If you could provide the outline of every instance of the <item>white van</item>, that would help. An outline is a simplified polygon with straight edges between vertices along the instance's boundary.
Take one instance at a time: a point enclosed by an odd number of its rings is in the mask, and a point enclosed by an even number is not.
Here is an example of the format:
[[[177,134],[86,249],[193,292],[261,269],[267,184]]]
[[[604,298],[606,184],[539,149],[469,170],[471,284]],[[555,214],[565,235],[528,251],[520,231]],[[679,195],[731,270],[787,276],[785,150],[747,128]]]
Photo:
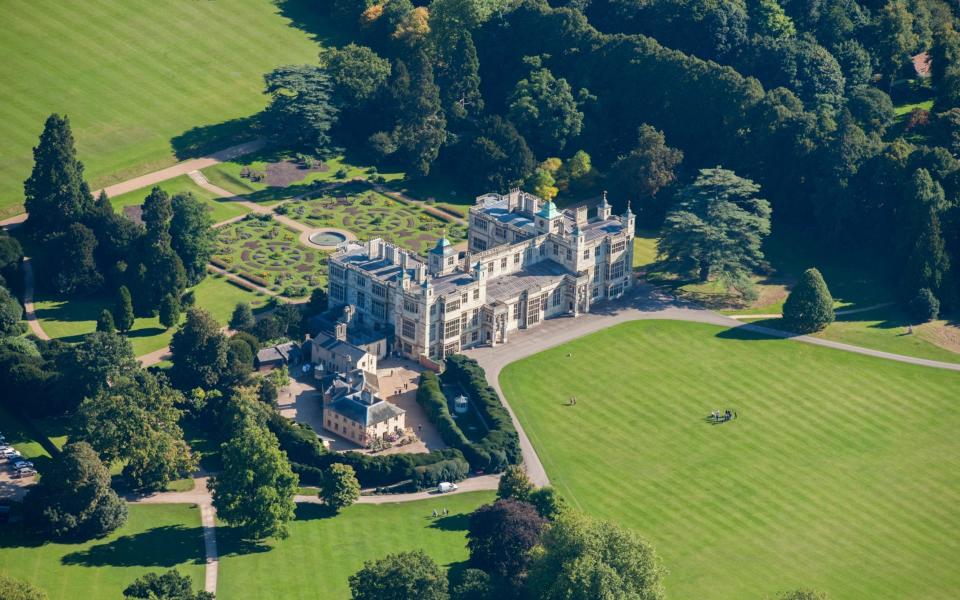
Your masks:
[[[454,491],[458,489],[456,484],[448,482],[440,482],[437,489],[439,493],[445,493]]]

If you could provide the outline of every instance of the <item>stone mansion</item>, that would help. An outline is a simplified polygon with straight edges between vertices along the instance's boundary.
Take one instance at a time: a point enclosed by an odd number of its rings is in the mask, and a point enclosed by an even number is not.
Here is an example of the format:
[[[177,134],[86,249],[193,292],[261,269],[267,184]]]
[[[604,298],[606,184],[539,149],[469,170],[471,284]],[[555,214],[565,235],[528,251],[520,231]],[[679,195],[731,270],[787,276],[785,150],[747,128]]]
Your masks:
[[[535,327],[544,320],[561,315],[575,317],[590,310],[592,302],[620,297],[631,284],[635,218],[628,206],[624,215],[614,216],[605,196],[591,219],[585,206],[559,211],[554,203],[515,189],[506,195],[491,193],[478,197],[469,212],[468,250],[458,253],[446,238],[440,239],[425,259],[381,239],[343,243],[329,259],[329,305],[351,307],[349,328],[382,331],[391,339],[392,350],[412,360],[437,360],[472,346],[506,344],[512,331]]]

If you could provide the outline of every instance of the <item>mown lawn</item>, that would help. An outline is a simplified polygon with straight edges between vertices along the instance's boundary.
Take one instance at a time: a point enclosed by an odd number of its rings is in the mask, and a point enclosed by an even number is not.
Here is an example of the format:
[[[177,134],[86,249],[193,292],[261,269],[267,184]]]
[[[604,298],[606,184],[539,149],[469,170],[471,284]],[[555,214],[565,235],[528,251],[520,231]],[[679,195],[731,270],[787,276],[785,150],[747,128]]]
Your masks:
[[[190,505],[130,505],[128,522],[119,530],[104,538],[76,544],[56,543],[40,543],[14,525],[4,527],[0,532],[0,573],[26,580],[43,589],[51,600],[74,600],[80,598],[95,600],[114,600],[121,597],[123,589],[138,577],[147,572],[159,572],[174,568],[192,577],[195,590],[203,586],[204,552],[199,509]]]
[[[960,510],[960,480],[955,476],[960,466],[960,411],[956,403],[960,374],[914,366],[706,325],[665,321],[641,321],[618,326],[512,364],[500,375],[503,388],[559,491],[584,511],[631,526],[653,541],[670,571],[666,585],[671,598],[743,599],[768,597],[778,590],[812,586],[828,592],[832,600],[921,598],[947,600],[960,588]],[[704,419],[715,409],[737,410],[739,419],[716,426]],[[574,408],[563,405],[574,394],[578,401]]]
[[[104,308],[112,308],[113,300],[108,298],[72,299],[63,299],[38,296],[34,307],[39,321],[46,333],[52,337],[75,342],[96,329],[96,321]],[[207,310],[222,324],[226,324],[237,302],[245,301],[256,307],[265,305],[266,298],[240,288],[221,277],[210,275],[193,288],[196,299],[196,305]],[[136,319],[134,327],[127,335],[138,357],[168,345],[175,329],[166,330],[160,325],[158,317]]]
[[[298,505],[298,519],[291,524],[289,538],[272,542],[269,547],[249,548],[231,540],[229,532],[219,535],[221,558],[219,573],[218,600],[262,598],[345,600],[350,598],[347,578],[361,568],[364,562],[402,551],[423,549],[443,567],[461,567],[468,556],[465,537],[469,514],[482,504],[493,501],[493,492],[476,492],[413,502],[379,505],[355,505],[332,517],[327,517],[319,505]],[[434,519],[431,511],[445,508],[451,512],[448,516]]]
[[[238,203],[220,199],[214,194],[197,185],[188,176],[184,175],[159,183],[159,187],[172,196],[180,193],[189,192],[209,206],[214,223],[218,223],[248,213],[247,209]],[[111,203],[116,211],[120,212],[125,206],[141,205],[146,197],[150,192],[152,188],[144,188],[111,198]]]
[[[219,149],[252,137],[246,119],[266,106],[262,76],[277,65],[314,62],[326,33],[311,3],[295,0],[274,3],[257,0],[218,2],[133,3],[104,0],[64,3],[47,0],[9,2],[0,33],[0,53],[7,58],[0,65],[0,82],[5,94],[0,113],[0,218],[22,211],[22,182],[30,175],[32,152],[46,118],[53,111],[70,116],[79,154],[94,189],[172,164],[176,160]],[[310,32],[293,25],[309,18]]]

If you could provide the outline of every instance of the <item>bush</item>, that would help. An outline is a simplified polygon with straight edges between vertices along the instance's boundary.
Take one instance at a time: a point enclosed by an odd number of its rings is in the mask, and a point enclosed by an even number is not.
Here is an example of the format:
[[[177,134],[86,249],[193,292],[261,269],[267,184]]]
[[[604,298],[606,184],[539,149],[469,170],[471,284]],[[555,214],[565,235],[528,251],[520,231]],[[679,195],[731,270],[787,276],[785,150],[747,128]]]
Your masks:
[[[465,459],[459,458],[460,459],[445,460],[430,465],[415,467],[413,477],[416,486],[421,489],[435,486],[442,482],[454,482],[463,480],[467,476],[470,466]]]
[[[335,173],[335,177],[338,179],[344,179],[348,176],[348,172],[345,168],[341,167]]]
[[[915,320],[922,323],[931,321],[937,319],[939,315],[940,303],[929,288],[921,288],[917,293],[914,298],[909,301],[908,308],[911,317]]]

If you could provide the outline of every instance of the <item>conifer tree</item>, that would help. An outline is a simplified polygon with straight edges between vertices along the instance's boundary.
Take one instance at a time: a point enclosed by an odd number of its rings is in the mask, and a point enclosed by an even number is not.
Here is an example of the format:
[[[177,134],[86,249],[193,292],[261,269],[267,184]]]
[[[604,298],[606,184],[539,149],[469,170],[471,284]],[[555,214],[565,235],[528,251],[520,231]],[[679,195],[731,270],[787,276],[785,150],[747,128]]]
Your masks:
[[[88,186],[83,179],[84,166],[77,158],[69,118],[53,113],[46,120],[38,145],[33,149],[34,165],[31,175],[24,183],[25,207],[29,214],[28,223],[39,235],[65,230],[66,226],[84,217],[92,210],[94,202]]]
[[[96,331],[108,333],[112,333],[116,331],[116,328],[113,316],[108,309],[104,309],[101,313],[97,321]]]
[[[791,330],[800,333],[810,333],[824,329],[828,325],[833,322],[835,315],[833,304],[833,299],[821,274],[816,268],[810,268],[805,271],[784,304],[783,317],[785,322]]]
[[[166,294],[162,300],[159,309],[159,321],[166,329],[175,326],[179,321],[181,313],[181,308],[175,296],[171,294]]]
[[[249,331],[256,323],[250,304],[246,302],[239,302],[235,307],[229,322],[229,327],[234,330],[239,331]]]
[[[117,329],[121,332],[127,332],[133,327],[134,321],[134,316],[132,300],[130,293],[126,286],[120,286],[114,311],[113,318]]]

